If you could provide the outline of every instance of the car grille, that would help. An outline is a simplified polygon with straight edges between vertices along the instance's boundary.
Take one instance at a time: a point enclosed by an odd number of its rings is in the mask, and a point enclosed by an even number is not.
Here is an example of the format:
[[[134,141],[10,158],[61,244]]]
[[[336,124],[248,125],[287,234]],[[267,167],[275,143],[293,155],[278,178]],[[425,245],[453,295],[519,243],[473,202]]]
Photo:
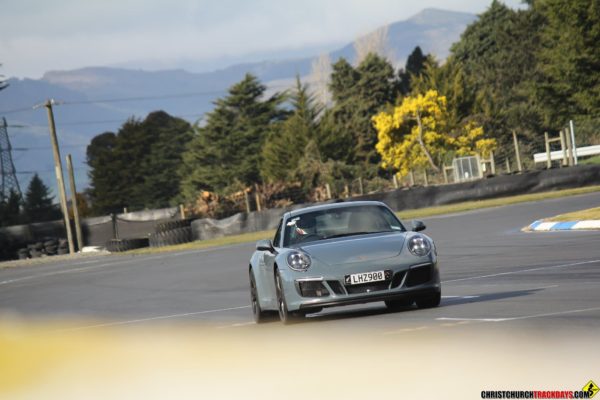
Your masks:
[[[408,273],[408,275],[405,286],[410,287],[415,286],[429,282],[432,278],[433,274],[433,266],[430,264],[426,265],[411,268]]]
[[[355,294],[366,293],[384,290],[388,289],[390,285],[390,281],[381,281],[383,282],[378,282],[356,285],[345,285],[346,291],[350,294]]]
[[[391,288],[395,288],[399,287],[406,274],[406,271],[402,271],[395,273],[392,279]]]
[[[338,295],[342,295],[345,294],[344,288],[340,282],[336,280],[328,280],[327,283],[334,293]]]

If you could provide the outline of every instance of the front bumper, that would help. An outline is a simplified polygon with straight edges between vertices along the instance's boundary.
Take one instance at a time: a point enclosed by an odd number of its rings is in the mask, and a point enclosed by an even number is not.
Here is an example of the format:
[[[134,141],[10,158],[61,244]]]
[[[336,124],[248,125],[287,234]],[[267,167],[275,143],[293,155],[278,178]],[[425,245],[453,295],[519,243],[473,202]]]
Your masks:
[[[387,269],[390,273],[390,279],[385,281],[358,285],[350,285],[345,282],[345,274],[327,275],[306,277],[290,275],[283,282],[287,306],[289,311],[317,309],[338,306],[389,300],[412,299],[440,292],[441,288],[439,273],[437,262],[433,261],[406,266],[391,267]],[[325,290],[319,291],[320,296],[311,295],[307,296],[300,286],[301,282],[319,282]]]

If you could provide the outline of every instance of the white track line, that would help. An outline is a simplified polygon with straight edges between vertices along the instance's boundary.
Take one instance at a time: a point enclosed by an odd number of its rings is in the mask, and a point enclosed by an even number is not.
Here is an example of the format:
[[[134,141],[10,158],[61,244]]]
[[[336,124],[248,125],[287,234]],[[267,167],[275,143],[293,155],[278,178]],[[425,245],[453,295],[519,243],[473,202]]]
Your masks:
[[[73,267],[65,266],[64,269],[58,270],[16,278],[0,281],[0,285],[4,285],[23,281],[57,275],[80,272],[114,266],[126,264],[131,264],[164,258],[175,255],[175,253],[170,253],[166,254],[162,254],[148,257],[137,257],[130,259],[103,263],[86,267]],[[187,252],[190,254],[201,253],[215,250],[213,249],[202,249],[192,252]]]
[[[564,264],[557,265],[532,268],[522,270],[505,272],[493,274],[485,275],[463,278],[446,280],[441,283],[447,283],[463,281],[477,279],[481,279],[500,276],[517,274],[537,271],[549,269],[565,268],[570,267],[584,265],[589,264],[600,263],[600,260],[589,260],[591,261],[586,261]]]
[[[593,308],[571,310],[551,313],[536,314],[525,316],[512,317],[500,318],[466,318],[446,317],[442,317],[436,318],[436,320],[443,321],[471,321],[494,322],[499,322],[519,320],[552,316],[563,315],[567,314],[587,312],[600,310],[600,307]]]
[[[165,315],[145,318],[107,323],[83,326],[73,328],[61,329],[52,333],[60,333],[83,330],[97,328],[109,327],[116,326],[133,324],[159,320],[166,319],[179,318],[191,316],[198,315],[221,312],[242,309],[251,307],[252,306],[248,305],[243,306],[233,307],[219,309],[207,310],[195,312]]]

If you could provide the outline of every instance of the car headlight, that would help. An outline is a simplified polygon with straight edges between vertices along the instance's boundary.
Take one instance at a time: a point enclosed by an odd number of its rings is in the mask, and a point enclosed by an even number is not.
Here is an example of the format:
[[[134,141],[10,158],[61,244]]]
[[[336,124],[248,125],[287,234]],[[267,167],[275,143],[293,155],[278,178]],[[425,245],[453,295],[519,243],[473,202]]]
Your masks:
[[[310,257],[306,254],[302,252],[296,251],[292,251],[294,252],[289,253],[287,257],[287,262],[289,267],[294,270],[299,271],[304,271],[308,269],[311,265],[311,261]]]
[[[419,235],[415,235],[409,239],[408,244],[408,248],[411,253],[416,256],[422,257],[428,255],[431,250],[431,243],[424,237]]]

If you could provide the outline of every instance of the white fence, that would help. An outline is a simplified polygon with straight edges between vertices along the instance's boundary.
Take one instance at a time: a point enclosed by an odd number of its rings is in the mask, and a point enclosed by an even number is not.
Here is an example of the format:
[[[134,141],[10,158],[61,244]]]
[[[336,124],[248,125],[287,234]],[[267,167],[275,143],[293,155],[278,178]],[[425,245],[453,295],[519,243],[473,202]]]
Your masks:
[[[596,155],[600,154],[600,145],[594,145],[596,146],[579,147],[576,149],[576,153],[577,157],[582,157]],[[551,161],[563,160],[565,156],[568,157],[568,151],[558,150],[550,152],[550,157]],[[547,152],[533,154],[535,163],[543,162],[547,162]]]

